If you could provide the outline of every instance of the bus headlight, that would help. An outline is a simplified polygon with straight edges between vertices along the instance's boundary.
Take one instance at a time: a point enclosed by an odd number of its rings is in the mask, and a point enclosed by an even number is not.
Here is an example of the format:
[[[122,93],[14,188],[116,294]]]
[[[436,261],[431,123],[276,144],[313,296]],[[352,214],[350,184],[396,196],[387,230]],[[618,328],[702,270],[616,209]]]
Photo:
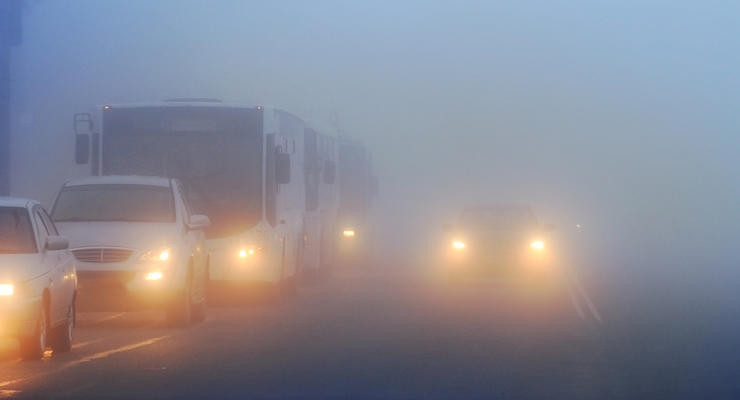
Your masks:
[[[237,254],[239,259],[245,259],[256,254],[256,250],[257,249],[249,247],[251,248],[241,248],[238,252]]]
[[[15,289],[13,284],[0,284],[0,296],[12,296],[14,293]]]
[[[453,249],[458,250],[462,250],[466,248],[466,244],[462,241],[458,240],[456,240],[452,242],[452,245]]]
[[[354,237],[355,235],[355,230],[353,229],[344,229],[342,233],[344,237]]]

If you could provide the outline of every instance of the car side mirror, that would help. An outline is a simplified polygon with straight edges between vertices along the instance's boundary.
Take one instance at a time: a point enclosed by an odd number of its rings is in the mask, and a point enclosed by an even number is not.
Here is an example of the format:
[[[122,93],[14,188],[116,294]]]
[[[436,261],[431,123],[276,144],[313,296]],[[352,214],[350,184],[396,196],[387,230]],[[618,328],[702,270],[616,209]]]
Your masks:
[[[323,180],[325,184],[334,184],[336,177],[336,165],[335,161],[330,160],[326,160],[323,171]]]
[[[65,237],[59,236],[50,236],[46,238],[45,249],[50,251],[65,250],[69,248],[69,241]]]
[[[192,215],[189,219],[187,226],[189,230],[201,230],[207,228],[212,224],[208,216],[204,215]]]
[[[553,224],[546,224],[543,226],[543,230],[546,232],[552,232],[556,230],[556,226]]]
[[[290,155],[286,153],[277,153],[276,156],[275,176],[277,184],[286,184],[290,183],[291,174]]]

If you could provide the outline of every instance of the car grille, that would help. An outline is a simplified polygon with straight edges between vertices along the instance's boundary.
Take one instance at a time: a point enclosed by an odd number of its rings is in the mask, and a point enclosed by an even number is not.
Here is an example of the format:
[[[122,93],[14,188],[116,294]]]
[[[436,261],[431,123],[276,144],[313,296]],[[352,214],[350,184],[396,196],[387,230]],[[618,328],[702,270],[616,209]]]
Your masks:
[[[84,262],[97,263],[113,263],[126,261],[130,258],[132,251],[127,249],[107,248],[87,248],[85,249],[81,249],[73,250],[72,252],[77,260]]]

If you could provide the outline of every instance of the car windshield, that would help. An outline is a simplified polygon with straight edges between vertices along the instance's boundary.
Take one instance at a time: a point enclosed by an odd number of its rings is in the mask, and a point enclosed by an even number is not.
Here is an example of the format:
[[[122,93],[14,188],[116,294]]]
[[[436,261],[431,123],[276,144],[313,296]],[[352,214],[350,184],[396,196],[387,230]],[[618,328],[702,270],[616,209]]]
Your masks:
[[[19,207],[0,207],[0,254],[23,254],[36,252],[36,249],[33,230],[27,211],[23,208]]]
[[[95,184],[66,187],[62,190],[57,199],[52,214],[55,222],[71,222],[75,221],[98,222],[110,221],[170,223],[175,221],[175,216],[172,190],[168,187],[128,184]]]

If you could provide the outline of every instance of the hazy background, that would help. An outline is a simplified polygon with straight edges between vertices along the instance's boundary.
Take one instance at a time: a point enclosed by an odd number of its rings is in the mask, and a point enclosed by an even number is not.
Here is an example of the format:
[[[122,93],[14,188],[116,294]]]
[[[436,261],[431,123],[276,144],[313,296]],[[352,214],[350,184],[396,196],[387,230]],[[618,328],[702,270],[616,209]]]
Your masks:
[[[373,151],[382,191],[377,206],[384,247],[391,255],[429,244],[465,203],[501,200],[526,201],[536,206],[543,221],[557,224],[560,232],[568,232],[576,222],[584,225],[582,237],[601,258],[597,267],[660,275],[687,285],[699,278],[734,285],[740,249],[738,172],[740,78],[740,8],[730,2],[556,1],[494,3],[490,2],[358,1],[45,1],[27,2],[23,46],[13,50],[13,193],[49,201],[63,181],[89,171],[73,165],[72,114],[96,104],[151,101],[174,97],[214,97],[236,102],[275,105],[315,120],[336,121],[340,128],[363,140]]]

